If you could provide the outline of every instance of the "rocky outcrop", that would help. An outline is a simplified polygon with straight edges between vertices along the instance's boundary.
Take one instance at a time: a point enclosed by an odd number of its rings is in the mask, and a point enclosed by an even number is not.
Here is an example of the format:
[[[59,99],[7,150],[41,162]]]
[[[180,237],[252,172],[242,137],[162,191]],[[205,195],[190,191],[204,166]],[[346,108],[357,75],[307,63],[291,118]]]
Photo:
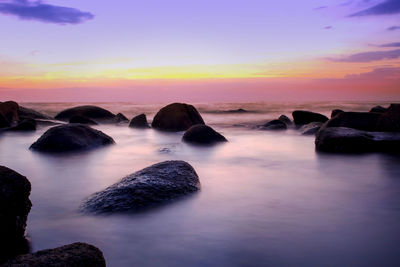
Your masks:
[[[316,134],[321,127],[322,127],[323,123],[319,122],[313,122],[302,126],[300,129],[302,135],[312,135]]]
[[[116,115],[107,110],[104,109],[100,107],[90,105],[86,105],[84,106],[79,106],[67,109],[62,111],[55,116],[56,119],[65,121],[69,121],[70,118],[74,116],[80,116],[88,118],[98,123],[106,123],[115,122],[116,120]]]
[[[310,111],[297,110],[292,112],[293,120],[294,118],[294,123],[298,126],[304,125],[313,122],[324,122],[328,121],[328,117],[325,116],[321,114],[312,112]]]
[[[81,124],[66,124],[53,127],[46,131],[36,142],[31,145],[31,149],[43,152],[66,152],[91,149],[107,145],[113,144],[114,140],[109,136],[100,131],[94,129],[88,126]]]
[[[149,128],[149,127],[146,116],[145,114],[141,114],[139,115],[138,115],[133,118],[132,119],[129,124],[129,127],[134,128]]]
[[[272,120],[266,123],[267,124],[261,125],[258,128],[258,129],[263,130],[286,130],[287,128],[287,127],[286,123],[281,120]]]
[[[42,250],[35,253],[27,254],[19,256],[9,261],[3,266],[14,267],[28,266],[43,267],[60,267],[64,266],[79,267],[105,267],[106,263],[102,252],[95,246],[84,243],[75,243],[52,249]]]
[[[203,119],[194,106],[182,103],[174,103],[166,106],[159,110],[152,122],[152,127],[159,130],[168,131],[184,131],[188,129],[192,126],[198,124],[204,124]]]
[[[31,189],[31,185],[28,179],[20,174],[4,166],[0,166],[0,246],[0,263],[1,263],[20,254],[27,253],[29,250],[29,244],[25,237],[25,231],[28,214],[32,205],[29,197]]]
[[[200,184],[198,176],[191,165],[183,161],[167,161],[158,163],[127,176],[117,183],[91,196],[82,204],[81,209],[83,212],[96,213],[126,212],[132,212],[139,211],[157,205],[164,203],[194,192],[200,189]]]
[[[69,123],[78,123],[90,125],[96,125],[98,124],[94,121],[86,117],[78,115],[76,115],[72,116],[69,120]]]
[[[337,114],[344,112],[343,110],[339,109],[335,109],[333,110],[332,110],[331,114],[331,118],[335,117]]]
[[[199,124],[200,125],[195,125],[189,128],[185,133],[182,138],[184,142],[202,145],[208,145],[217,143],[222,142],[226,142],[227,140],[224,136],[217,132],[213,129],[207,125]]]

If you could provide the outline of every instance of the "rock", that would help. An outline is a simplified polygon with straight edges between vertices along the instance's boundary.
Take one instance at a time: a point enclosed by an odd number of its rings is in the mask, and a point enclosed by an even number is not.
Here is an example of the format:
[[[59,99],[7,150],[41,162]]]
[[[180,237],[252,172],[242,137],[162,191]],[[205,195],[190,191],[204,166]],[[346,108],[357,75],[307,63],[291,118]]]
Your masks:
[[[291,125],[292,124],[292,120],[291,122],[290,118],[285,115],[282,115],[277,119],[283,122],[287,125]]]
[[[332,110],[331,114],[331,118],[335,117],[337,114],[344,112],[343,110],[339,109],[335,109],[333,110]]]
[[[302,135],[312,135],[316,134],[323,124],[322,122],[313,122],[302,126],[300,129]]]
[[[16,102],[12,101],[8,101],[0,103],[0,113],[5,117],[7,121],[11,124],[15,122],[19,121],[18,110],[19,110],[19,106]]]
[[[78,115],[76,115],[72,116],[69,120],[69,123],[78,123],[90,125],[96,125],[98,124],[94,121],[86,117]]]
[[[84,243],[74,243],[71,244],[52,249],[48,249],[39,251],[35,253],[27,254],[19,256],[14,259],[7,262],[6,266],[11,267],[24,266],[47,267],[60,267],[64,266],[79,267],[105,267],[106,263],[102,252],[95,246]]]
[[[94,129],[88,126],[81,124],[66,124],[53,127],[46,131],[36,142],[32,144],[30,148],[36,150],[44,152],[67,152],[81,150],[86,150],[112,144],[114,143],[114,140],[109,136],[100,131]]]
[[[126,116],[121,113],[118,113],[116,116],[116,122],[120,123],[121,122],[129,122],[129,120]]]
[[[292,112],[292,115],[294,119],[294,123],[299,126],[300,125],[304,125],[313,122],[324,122],[328,121],[328,117],[325,116],[321,114],[308,111],[298,110]]]
[[[324,128],[317,132],[315,143],[317,151],[341,153],[352,153],[375,152],[391,152],[400,153],[400,133],[388,132],[370,132],[342,127],[331,127],[329,128]]]
[[[28,179],[20,174],[4,166],[0,166],[0,248],[0,263],[1,263],[20,254],[27,253],[29,249],[29,244],[25,237],[25,232],[27,217],[32,205],[29,197],[31,189],[31,185]]]
[[[194,192],[200,189],[200,184],[198,176],[191,165],[183,161],[165,161],[153,165],[127,176],[117,183],[109,187],[102,191],[96,193],[91,196],[82,204],[81,209],[83,212],[96,213],[124,212],[133,212],[142,210],[152,206],[161,204]]]
[[[159,130],[168,131],[184,131],[188,129],[192,126],[198,124],[205,124],[201,116],[195,108],[194,106],[182,103],[174,103],[166,106],[159,110],[154,118],[152,123],[152,127]]]
[[[101,122],[115,122],[116,119],[116,115],[107,110],[104,109],[100,107],[88,105],[84,106],[79,106],[67,109],[62,111],[54,117],[59,120],[67,121],[72,117],[77,115],[91,119],[98,123]]]
[[[258,128],[262,130],[286,130],[287,128],[287,124],[280,120],[273,120],[266,123],[267,124],[262,125],[259,127]]]
[[[220,142],[226,142],[227,140],[226,138],[207,125],[199,124],[191,127],[186,131],[182,138],[184,142],[199,144],[206,145],[212,144]]]
[[[237,109],[224,111],[224,113],[247,113],[248,111],[244,109],[241,108]]]
[[[381,116],[381,113],[363,112],[343,112],[338,114],[327,122],[323,127],[345,127],[350,128],[367,131],[377,131],[377,123]]]
[[[134,128],[149,128],[149,127],[146,116],[145,114],[141,114],[139,115],[138,115],[133,118],[132,119],[129,124],[129,127]]]
[[[33,119],[24,119],[15,126],[9,128],[4,130],[11,131],[35,131],[36,129],[37,124],[35,120]]]
[[[10,127],[10,123],[9,122],[6,118],[1,112],[0,114],[0,128],[3,128]]]
[[[19,106],[18,114],[20,119],[28,118],[33,119],[38,119],[49,120],[53,119],[53,118],[37,111],[32,109],[21,106]]]
[[[387,110],[386,112],[382,113],[381,117],[378,119],[377,126],[377,130],[382,131],[388,131],[399,132],[400,130],[400,104],[391,104]]]
[[[383,113],[387,111],[387,108],[385,108],[381,106],[377,105],[379,106],[376,106],[372,108],[371,109],[369,112],[379,113]]]

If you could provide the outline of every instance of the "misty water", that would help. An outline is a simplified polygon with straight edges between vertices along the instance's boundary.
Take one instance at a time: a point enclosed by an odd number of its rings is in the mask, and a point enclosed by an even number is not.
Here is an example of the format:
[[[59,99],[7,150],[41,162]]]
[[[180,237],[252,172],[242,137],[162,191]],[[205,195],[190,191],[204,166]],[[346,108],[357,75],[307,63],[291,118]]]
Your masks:
[[[334,108],[357,111],[368,111],[373,105],[386,103],[311,103],[196,104],[205,121],[227,138],[230,142],[210,147],[193,146],[181,142],[182,133],[164,133],[150,129],[145,130],[131,129],[126,124],[94,126],[114,138],[116,145],[80,153],[52,155],[30,151],[29,146],[49,127],[43,127],[32,133],[5,133],[0,138],[0,163],[26,176],[32,184],[31,198],[33,205],[28,221],[27,234],[31,241],[33,251],[55,247],[79,241],[93,244],[102,250],[109,266],[400,266],[400,156],[386,154],[340,155],[316,153],[314,146],[314,136],[301,136],[297,130],[277,131],[258,131],[251,127],[284,114],[289,115],[293,109],[306,109],[329,115]],[[202,188],[199,192],[164,206],[137,214],[85,215],[77,210],[86,197],[118,181],[125,176],[157,162],[176,159],[185,160],[193,166],[199,175]],[[124,103],[96,103],[114,112],[122,112],[129,118],[143,112],[151,119],[162,104],[151,105]],[[25,103],[24,105],[52,115],[78,103]],[[239,114],[228,114],[220,111],[242,108],[253,112]]]

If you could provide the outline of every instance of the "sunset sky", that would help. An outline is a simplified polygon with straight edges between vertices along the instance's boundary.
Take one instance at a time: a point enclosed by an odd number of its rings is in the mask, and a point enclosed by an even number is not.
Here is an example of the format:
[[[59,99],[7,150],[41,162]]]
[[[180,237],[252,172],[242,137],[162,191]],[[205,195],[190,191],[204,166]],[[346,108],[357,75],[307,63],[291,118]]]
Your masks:
[[[275,1],[263,0],[205,0],[199,1],[177,0],[115,0],[111,1],[85,0],[57,0],[39,1],[17,0],[0,0],[0,100],[12,99],[19,101],[128,101],[139,102],[188,101],[361,100],[400,100],[400,0],[306,0],[302,1],[286,0]]]

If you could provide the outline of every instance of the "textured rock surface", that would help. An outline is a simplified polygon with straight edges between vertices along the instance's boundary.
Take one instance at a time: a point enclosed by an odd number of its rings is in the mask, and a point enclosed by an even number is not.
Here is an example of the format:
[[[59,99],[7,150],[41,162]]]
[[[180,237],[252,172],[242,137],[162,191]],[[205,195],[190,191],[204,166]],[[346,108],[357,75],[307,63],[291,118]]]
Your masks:
[[[85,212],[96,213],[123,212],[132,212],[137,211],[159,204],[167,202],[171,200],[194,192],[200,189],[200,184],[198,176],[191,165],[183,161],[167,161],[155,164],[125,177],[119,182],[89,197],[81,206],[81,210]]]
[[[91,119],[97,122],[115,122],[115,119],[116,115],[107,110],[104,109],[100,107],[88,105],[84,106],[79,106],[67,109],[62,111],[54,117],[57,118],[55,119],[67,121],[72,117],[77,115]]]
[[[194,106],[182,103],[172,103],[160,109],[154,118],[152,122],[152,127],[159,130],[170,131],[184,131],[188,129],[192,126],[198,124],[205,124],[201,116],[195,108]]]
[[[134,128],[149,128],[149,127],[146,116],[145,114],[141,114],[139,115],[138,115],[133,118],[132,119],[129,124],[129,127]]]
[[[195,125],[189,128],[185,133],[182,138],[183,141],[190,143],[201,144],[205,145],[212,144],[220,142],[226,142],[227,140],[224,136],[217,132],[213,129],[207,125],[199,124],[200,125]]]
[[[328,117],[325,116],[321,114],[308,111],[298,110],[292,112],[293,120],[294,118],[294,123],[297,125],[304,125],[313,122],[324,122],[328,121]]]

